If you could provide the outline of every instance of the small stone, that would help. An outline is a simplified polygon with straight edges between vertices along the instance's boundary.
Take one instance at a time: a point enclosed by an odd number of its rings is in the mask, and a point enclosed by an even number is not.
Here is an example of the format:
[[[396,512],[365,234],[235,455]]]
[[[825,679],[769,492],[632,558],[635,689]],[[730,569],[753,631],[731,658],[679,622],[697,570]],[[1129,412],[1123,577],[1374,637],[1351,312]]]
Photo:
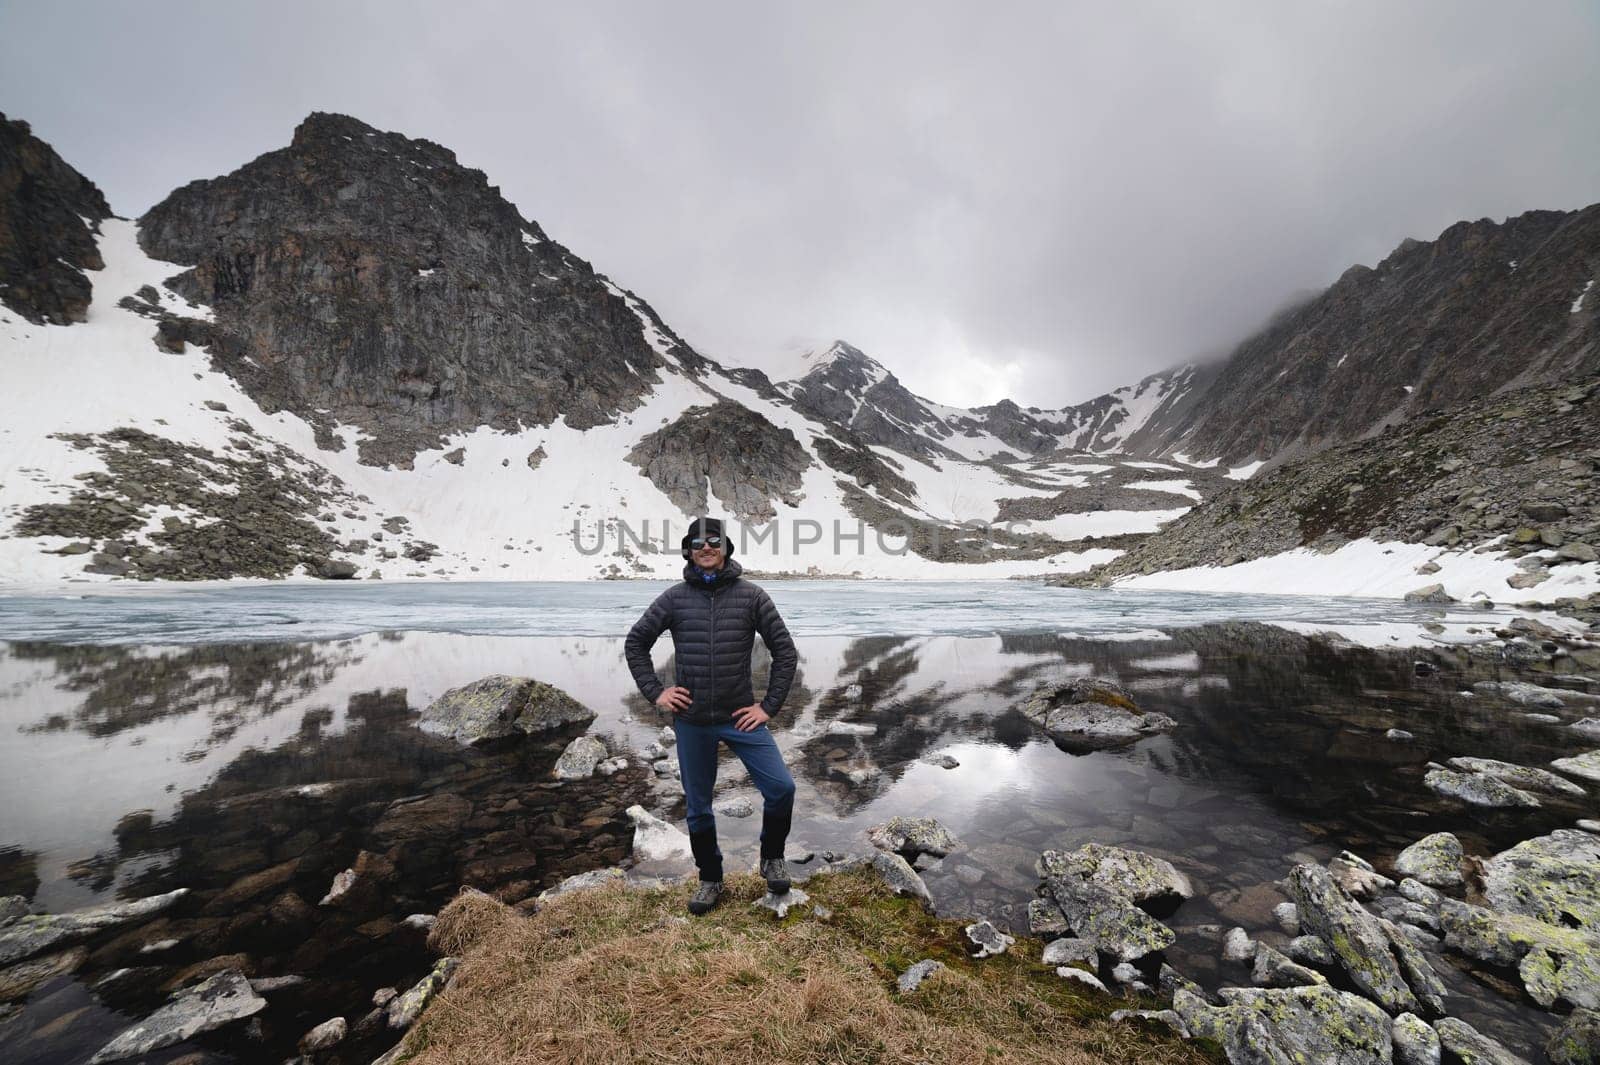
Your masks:
[[[1385,732],[1385,738],[1398,742],[1406,742],[1415,739],[1414,734],[1406,730],[1395,728],[1391,728]]]
[[[1301,963],[1328,966],[1335,965],[1336,958],[1328,944],[1321,937],[1313,935],[1302,935],[1291,939],[1284,948],[1288,956]]]
[[[969,940],[979,948],[975,957],[982,958],[1004,953],[1015,941],[1014,937],[999,931],[989,920],[982,920],[966,927],[965,932]]]
[[[1392,1024],[1392,1039],[1396,1065],[1439,1065],[1441,1058],[1441,1046],[1438,1034],[1423,1020],[1415,1014],[1407,1012],[1396,1016]]]
[[[1068,966],[1063,966],[1056,969],[1057,976],[1080,983],[1104,993],[1109,993],[1108,988],[1100,981],[1098,977],[1081,969]]]
[[[734,818],[744,818],[752,816],[755,811],[754,805],[749,798],[741,796],[721,800],[713,805],[713,810],[716,815]]]
[[[925,980],[945,967],[943,963],[933,959],[924,959],[912,965],[897,978],[897,986],[900,993],[908,994],[917,990]]]
[[[1121,984],[1128,985],[1140,982],[1142,975],[1135,966],[1127,962],[1122,962],[1112,967],[1111,976],[1114,981]]]
[[[347,1023],[344,1017],[335,1017],[311,1029],[302,1036],[297,1046],[302,1055],[311,1055],[329,1049],[342,1041],[346,1036],[348,1029]]]
[[[764,908],[774,913],[776,917],[783,918],[793,906],[809,903],[809,895],[796,886],[791,885],[789,891],[779,894],[766,893],[751,904],[753,908]]]
[[[1073,938],[1064,938],[1051,941],[1045,945],[1041,960],[1042,964],[1052,967],[1080,963],[1094,966],[1097,962],[1097,953],[1093,945],[1084,940]]]
[[[1461,867],[1464,857],[1462,845],[1452,833],[1440,832],[1424,837],[1401,852],[1394,863],[1396,871],[1425,885],[1438,888],[1458,887],[1463,881]]]
[[[1293,936],[1299,935],[1300,929],[1298,911],[1294,903],[1286,902],[1273,907],[1273,917],[1286,935]]]
[[[1258,986],[1279,988],[1327,983],[1326,977],[1291,960],[1265,943],[1258,943],[1252,973],[1252,982]]]

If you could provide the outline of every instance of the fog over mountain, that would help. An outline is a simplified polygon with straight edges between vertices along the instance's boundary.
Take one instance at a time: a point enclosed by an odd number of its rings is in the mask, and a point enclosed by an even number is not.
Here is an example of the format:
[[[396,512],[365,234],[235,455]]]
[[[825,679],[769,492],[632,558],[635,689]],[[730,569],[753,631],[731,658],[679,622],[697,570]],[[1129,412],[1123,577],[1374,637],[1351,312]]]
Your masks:
[[[1083,12],[1061,5],[813,6],[756,10],[730,3],[580,10],[411,5],[221,8],[190,3],[11,5],[0,11],[0,101],[103,188],[115,212],[135,217],[194,175],[222,173],[276,146],[306,113],[330,109],[449,145],[559,240],[603,259],[619,283],[643,293],[695,348],[727,365],[775,365],[803,338],[849,337],[921,396],[961,406],[1011,399],[1050,408],[1081,401],[1243,339],[1298,290],[1320,291],[1353,262],[1374,265],[1406,236],[1430,241],[1454,221],[1583,206],[1600,198],[1600,141],[1592,136],[1600,90],[1600,11],[1580,1],[1512,8],[1494,4],[1328,5],[1309,10],[1237,4]],[[184,27],[181,58],[170,46],[173,26]]]

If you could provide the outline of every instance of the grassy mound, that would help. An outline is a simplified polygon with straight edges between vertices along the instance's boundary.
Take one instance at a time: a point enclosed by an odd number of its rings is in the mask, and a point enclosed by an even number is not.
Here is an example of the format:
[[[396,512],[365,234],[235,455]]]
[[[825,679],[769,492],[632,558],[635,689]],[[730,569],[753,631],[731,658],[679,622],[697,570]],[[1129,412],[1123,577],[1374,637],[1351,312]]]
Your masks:
[[[432,936],[434,946],[463,960],[454,981],[410,1034],[402,1060],[420,1065],[658,1062],[876,1063],[881,1062],[1195,1063],[1218,1060],[1168,1034],[1108,1020],[1112,1009],[1141,1005],[1082,989],[1038,963],[1038,942],[1025,939],[1005,955],[978,961],[968,959],[961,922],[935,919],[910,900],[893,897],[870,872],[818,876],[804,885],[813,902],[833,911],[825,921],[799,906],[782,921],[750,905],[764,890],[755,875],[732,877],[722,904],[705,918],[683,919],[688,886],[645,891],[616,884],[559,898],[529,918],[481,894],[462,894],[443,911]],[[929,956],[947,964],[912,995],[898,995],[894,978],[912,964]]]

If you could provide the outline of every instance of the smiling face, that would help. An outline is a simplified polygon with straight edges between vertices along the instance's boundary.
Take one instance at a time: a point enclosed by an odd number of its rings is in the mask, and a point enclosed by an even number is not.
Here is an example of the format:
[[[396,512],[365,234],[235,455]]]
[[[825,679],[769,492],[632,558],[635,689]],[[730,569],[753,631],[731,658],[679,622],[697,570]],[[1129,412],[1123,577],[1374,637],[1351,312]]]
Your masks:
[[[691,557],[694,563],[703,570],[710,571],[720,569],[725,557],[723,547],[706,544],[698,548],[691,547]]]

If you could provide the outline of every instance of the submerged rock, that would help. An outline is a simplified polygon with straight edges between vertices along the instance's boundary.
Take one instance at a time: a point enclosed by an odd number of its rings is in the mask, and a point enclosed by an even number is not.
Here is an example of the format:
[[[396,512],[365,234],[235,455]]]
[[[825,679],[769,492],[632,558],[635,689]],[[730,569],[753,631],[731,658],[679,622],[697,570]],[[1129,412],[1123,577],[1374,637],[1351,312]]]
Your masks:
[[[139,1023],[123,1031],[90,1059],[90,1065],[96,1065],[144,1054],[181,1042],[194,1036],[252,1016],[266,1008],[268,1002],[254,993],[244,975],[237,970],[231,969],[216,974],[193,988],[179,992],[169,1003]]]
[[[1554,760],[1549,764],[1554,768],[1569,775],[1600,784],[1600,748],[1575,756]]]
[[[944,857],[959,844],[956,839],[937,819],[896,816],[868,830],[869,843],[882,851],[900,854],[911,860],[923,854]]]
[[[1395,870],[1431,887],[1455,887],[1462,883],[1461,866],[1465,853],[1457,837],[1447,832],[1439,832],[1425,837],[1403,850],[1395,860]]]
[[[1435,1022],[1434,1026],[1443,1048],[1470,1065],[1527,1065],[1526,1060],[1458,1018],[1446,1017]]]
[[[1523,791],[1566,795],[1581,798],[1587,795],[1585,789],[1545,770],[1492,759],[1472,757],[1450,758],[1447,764],[1454,768],[1469,772],[1486,774]]]
[[[81,940],[101,931],[160,913],[188,894],[188,889],[181,888],[171,892],[134,901],[90,908],[66,914],[30,914],[17,917],[0,928],[0,967],[41,953],[54,946]]]
[[[1242,927],[1236,927],[1229,930],[1224,937],[1221,957],[1223,961],[1239,964],[1249,963],[1256,953],[1257,945],[1249,936],[1247,931]]]
[[[1479,773],[1464,773],[1441,768],[1429,769],[1424,778],[1424,783],[1428,788],[1445,797],[1454,798],[1472,805],[1493,808],[1536,808],[1542,805],[1535,796],[1513,787],[1494,777]]]
[[[1058,746],[1072,753],[1083,753],[1125,745],[1151,735],[1167,732],[1176,726],[1176,722],[1162,713],[1142,713],[1127,691],[1111,681],[1091,677],[1060,683],[1043,685],[1016,707],[1025,717],[1048,733]]]
[[[492,675],[446,692],[422,712],[417,724],[424,732],[451,737],[463,744],[477,744],[520,734],[535,734],[574,724],[587,724],[596,714],[556,687],[531,678]]]

